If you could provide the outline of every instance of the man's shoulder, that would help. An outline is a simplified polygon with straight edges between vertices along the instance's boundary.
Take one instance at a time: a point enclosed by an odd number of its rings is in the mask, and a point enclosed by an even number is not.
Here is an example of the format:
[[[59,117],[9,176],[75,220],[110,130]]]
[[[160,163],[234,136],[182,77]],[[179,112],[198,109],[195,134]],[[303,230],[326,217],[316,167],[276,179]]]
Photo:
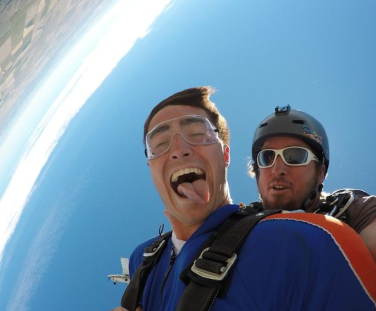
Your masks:
[[[324,232],[335,238],[345,236],[348,238],[353,238],[357,240],[360,238],[353,229],[339,220],[333,217],[321,214],[308,213],[304,212],[284,212],[272,215],[270,215],[261,221],[266,223],[272,221],[276,221],[280,226],[293,229],[295,231],[320,231]],[[294,226],[292,224],[298,224]]]
[[[368,256],[368,250],[357,233],[350,227],[339,220],[333,217],[320,214],[306,213],[289,213],[283,213],[275,214],[267,217],[260,222],[259,231],[261,235],[279,240],[283,243],[287,239],[291,241],[300,241],[308,247],[317,251],[323,250],[326,248],[315,246],[319,243],[331,248],[338,249],[341,254],[351,260],[358,261],[353,249],[356,249]]]
[[[350,268],[361,282],[367,287],[372,290],[373,297],[376,297],[376,288],[374,282],[376,275],[376,267],[372,257],[360,237],[352,228],[333,217],[319,214],[305,213],[287,213],[274,214],[263,219],[254,231],[253,242],[249,241],[249,246],[269,244],[265,248],[265,252],[270,251],[267,249],[290,249],[293,257],[297,256],[304,259],[309,253],[310,259],[325,262],[330,255],[332,262],[342,262],[345,267],[350,263]],[[283,257],[282,252],[279,256]],[[252,232],[250,237],[252,240]]]
[[[160,235],[157,235],[145,241],[137,246],[134,250],[132,254],[132,257],[136,257],[138,258],[143,256],[145,249],[145,248],[149,247],[152,243],[160,237]]]
[[[333,201],[340,200],[344,197],[345,197],[344,204],[349,203],[350,206],[357,202],[370,199],[372,200],[376,200],[376,196],[372,195],[365,191],[361,189],[349,188],[342,188],[329,193],[325,192],[323,196],[324,200],[329,202]],[[321,202],[321,200],[319,204],[323,203]]]
[[[338,226],[343,227],[343,224],[336,218],[320,214],[309,213],[302,211],[292,211],[294,212],[286,211],[281,212],[283,213],[279,213],[268,216],[263,221],[270,220],[288,220],[300,222],[314,225],[331,226]]]
[[[296,236],[300,239],[302,237],[308,241],[313,242],[312,247],[319,242],[335,248],[355,266],[356,266],[363,271],[362,265],[366,263],[366,262],[374,266],[374,264],[368,250],[358,234],[349,226],[337,219],[333,217],[320,214],[304,213],[282,213],[269,216],[262,221],[262,223],[270,224],[268,229],[271,230],[273,221],[279,224],[278,227],[285,231],[291,230],[292,231],[291,235]],[[364,262],[358,258],[365,258]]]
[[[349,188],[342,188],[337,190],[336,190],[331,193],[332,195],[339,194],[345,192],[351,192],[356,196],[362,197],[365,196],[370,196],[370,194],[365,191],[361,189]]]
[[[130,257],[129,267],[131,276],[133,276],[134,273],[139,265],[142,263],[145,251],[145,249],[151,246],[153,242],[157,240],[160,236],[161,235],[158,235],[154,237],[145,241],[137,246],[132,253]]]
[[[372,222],[376,215],[376,196],[370,194],[362,190],[358,189],[343,188],[335,191],[331,194],[327,194],[322,205],[318,207],[324,212],[332,211],[332,206],[338,205],[334,214],[336,218],[341,220],[351,226],[355,231],[359,233]]]

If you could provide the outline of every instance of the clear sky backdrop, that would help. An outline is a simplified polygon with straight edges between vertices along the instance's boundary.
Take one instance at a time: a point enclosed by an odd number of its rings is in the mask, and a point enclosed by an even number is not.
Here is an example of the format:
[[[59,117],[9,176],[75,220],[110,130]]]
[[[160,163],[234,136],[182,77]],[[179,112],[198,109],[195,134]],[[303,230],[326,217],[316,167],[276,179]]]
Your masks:
[[[372,194],[376,193],[374,154],[376,150],[376,141],[374,137],[376,82],[376,2],[372,0],[262,0],[178,0],[171,2],[172,6],[157,18],[147,35],[137,41],[70,122],[52,149],[30,193],[14,232],[6,247],[0,271],[0,310],[107,310],[118,305],[125,286],[121,284],[114,286],[106,278],[107,273],[121,273],[120,257],[128,256],[139,243],[157,234],[161,223],[169,224],[163,214],[163,206],[152,184],[142,145],[143,123],[152,107],[171,94],[192,86],[211,85],[219,91],[211,97],[227,120],[231,131],[231,161],[228,176],[232,197],[235,203],[248,203],[258,199],[255,181],[246,174],[255,127],[278,106],[290,105],[311,114],[321,121],[328,133],[331,148],[329,174],[323,190],[330,191],[345,187],[360,188]],[[4,192],[28,139],[20,137],[20,147],[7,154],[8,170],[4,169],[0,190]],[[132,27],[128,25],[113,39],[121,42]]]

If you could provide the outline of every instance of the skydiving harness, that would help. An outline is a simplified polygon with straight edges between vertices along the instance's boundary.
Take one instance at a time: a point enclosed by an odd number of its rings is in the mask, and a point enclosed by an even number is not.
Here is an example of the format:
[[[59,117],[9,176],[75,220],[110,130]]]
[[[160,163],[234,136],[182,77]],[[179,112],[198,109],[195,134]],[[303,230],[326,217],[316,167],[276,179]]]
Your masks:
[[[225,297],[231,282],[232,272],[232,267],[236,261],[237,255],[248,235],[257,224],[261,220],[267,216],[281,212],[281,210],[276,210],[264,211],[260,202],[255,202],[248,205],[240,204],[240,209],[229,217],[203,244],[199,249],[193,260],[180,275],[181,279],[187,286],[180,299],[176,311],[183,311],[191,310],[200,311],[204,311],[209,310],[217,297]],[[121,302],[121,306],[131,311],[134,311],[140,304],[147,279],[152,269],[158,262],[164,250],[171,235],[171,231],[159,236],[150,246],[146,248],[143,257],[143,261],[134,274],[123,295]]]
[[[362,190],[356,189],[350,189],[344,188],[346,189],[340,189],[335,191],[330,195],[325,198],[325,199],[320,201],[319,208],[314,211],[314,213],[323,214],[334,217],[340,220],[345,223],[349,222],[348,221],[348,209],[351,204],[357,195],[369,196],[370,195]]]

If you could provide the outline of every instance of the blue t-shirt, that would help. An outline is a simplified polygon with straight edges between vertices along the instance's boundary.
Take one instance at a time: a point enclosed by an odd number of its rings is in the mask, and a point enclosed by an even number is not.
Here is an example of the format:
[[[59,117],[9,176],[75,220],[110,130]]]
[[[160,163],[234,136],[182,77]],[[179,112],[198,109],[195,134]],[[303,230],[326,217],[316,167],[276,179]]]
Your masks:
[[[343,310],[376,310],[376,266],[372,258],[358,236],[352,229],[338,221],[329,221],[327,226],[326,216],[302,213],[298,214],[294,213],[286,217],[285,213],[263,219],[248,236],[241,249],[233,269],[233,273],[230,287],[225,297],[216,299],[212,307],[211,311],[236,310]],[[238,210],[238,205],[229,204],[219,209],[209,216],[202,226],[187,241],[174,261],[171,269],[166,277],[171,255],[172,243],[170,238],[158,264],[152,270],[147,281],[141,302],[144,311],[159,310],[164,311],[175,310],[181,296],[186,286],[180,279],[180,275],[193,259],[198,249],[208,238],[213,230],[217,229],[231,214]],[[152,239],[137,247],[130,259],[130,271],[131,277],[141,263],[145,247],[151,244]]]

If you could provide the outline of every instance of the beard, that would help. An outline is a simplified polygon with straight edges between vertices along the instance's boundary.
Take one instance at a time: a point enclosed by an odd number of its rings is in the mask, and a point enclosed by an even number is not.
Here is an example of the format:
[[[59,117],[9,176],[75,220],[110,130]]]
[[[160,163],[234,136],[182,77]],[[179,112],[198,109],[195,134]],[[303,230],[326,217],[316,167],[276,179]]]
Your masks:
[[[311,190],[309,192],[305,198],[306,199],[297,198],[291,199],[287,201],[280,200],[276,201],[270,201],[266,199],[265,200],[260,197],[262,203],[265,210],[283,210],[292,211],[300,209],[304,209],[302,206],[310,194]]]
[[[300,209],[306,210],[308,208],[307,203],[309,203],[309,199],[313,199],[311,197],[314,190],[317,193],[318,183],[318,178],[313,178],[311,183],[307,184],[297,196],[290,198],[285,198],[282,194],[279,199],[278,196],[273,198],[273,200],[269,200],[268,198],[263,198],[260,192],[259,196],[265,210],[278,210],[282,209],[283,210],[292,211]]]

